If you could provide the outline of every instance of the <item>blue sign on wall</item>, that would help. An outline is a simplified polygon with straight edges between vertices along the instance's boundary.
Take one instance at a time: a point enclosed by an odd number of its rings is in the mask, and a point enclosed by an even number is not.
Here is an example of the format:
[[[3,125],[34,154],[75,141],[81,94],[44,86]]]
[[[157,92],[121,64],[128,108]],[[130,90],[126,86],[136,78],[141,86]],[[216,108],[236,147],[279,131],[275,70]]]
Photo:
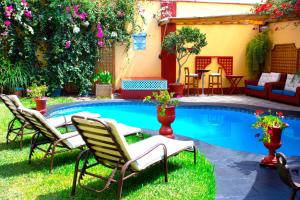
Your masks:
[[[145,50],[146,46],[146,33],[135,33],[137,34],[133,34],[133,44],[134,50]]]

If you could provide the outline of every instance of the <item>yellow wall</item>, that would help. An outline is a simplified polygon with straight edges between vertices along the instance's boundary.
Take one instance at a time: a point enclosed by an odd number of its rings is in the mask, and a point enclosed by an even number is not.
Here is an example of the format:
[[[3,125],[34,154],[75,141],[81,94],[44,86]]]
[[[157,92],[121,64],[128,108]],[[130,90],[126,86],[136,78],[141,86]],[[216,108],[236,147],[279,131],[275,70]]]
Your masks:
[[[214,3],[204,3],[184,2],[178,2],[177,5],[177,17],[193,17],[210,16],[223,15],[244,14],[250,13],[250,9],[253,8],[253,5],[241,4],[234,4]]]
[[[156,19],[152,16],[157,13],[160,8],[160,2],[143,2],[144,8],[146,8],[145,16],[147,22],[144,24],[140,21],[141,26],[147,34],[146,41],[146,50],[138,51],[133,49],[132,45],[127,53],[125,51],[125,46],[116,45],[115,58],[115,75],[116,73],[115,87],[116,89],[120,88],[120,82],[121,78],[126,77],[161,77],[161,59],[160,61],[159,56],[161,49],[161,30]]]
[[[281,22],[276,23],[272,23],[269,25],[270,35],[270,39],[272,40],[273,44],[273,45],[278,44],[295,43],[297,48],[300,48],[300,21],[298,20],[299,21]],[[299,25],[295,26],[295,23]]]
[[[246,63],[246,56],[245,58],[246,51],[246,47],[248,43],[257,33],[257,29],[253,30],[253,28],[258,26],[252,25],[201,25],[197,26],[192,26],[199,28],[201,32],[206,34],[207,40],[208,45],[201,50],[200,56],[233,56],[233,75],[244,75],[246,80],[248,77],[248,69]],[[217,72],[218,68],[217,58],[213,58],[212,63],[205,69],[209,69],[213,72]],[[195,56],[191,56],[186,66],[189,67],[190,71],[194,73],[195,67]],[[230,82],[224,77],[225,73],[223,70],[223,87],[228,87]],[[206,76],[205,83],[205,87],[207,87],[208,81],[208,76]],[[184,82],[184,76],[181,77],[181,82]],[[241,81],[239,86],[243,86],[243,81]],[[179,25],[178,28],[182,28]]]

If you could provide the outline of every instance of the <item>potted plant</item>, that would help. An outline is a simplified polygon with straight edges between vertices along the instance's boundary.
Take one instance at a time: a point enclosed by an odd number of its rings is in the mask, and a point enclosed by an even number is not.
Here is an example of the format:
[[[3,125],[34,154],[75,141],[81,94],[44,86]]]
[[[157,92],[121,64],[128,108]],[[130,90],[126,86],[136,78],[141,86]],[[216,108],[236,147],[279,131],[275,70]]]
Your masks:
[[[178,96],[182,96],[183,94],[184,84],[180,83],[182,70],[183,67],[187,62],[189,58],[192,54],[194,54],[198,55],[201,51],[201,49],[207,45],[206,36],[206,34],[201,33],[199,29],[197,28],[185,27],[180,28],[177,32],[171,32],[166,36],[164,38],[162,44],[162,49],[166,51],[171,54],[176,54],[176,59],[178,66],[178,76],[176,82],[177,83],[173,83],[169,84],[170,88],[170,90],[176,94]]]
[[[46,85],[42,85],[38,86],[35,82],[32,86],[27,89],[27,93],[29,97],[33,98],[36,104],[36,110],[40,111],[43,115],[47,110],[46,107],[47,97],[46,99],[45,94],[47,90],[47,86]]]
[[[268,35],[268,31],[264,31],[262,32],[257,34],[248,44],[246,50],[246,56],[248,68],[251,75],[255,78],[257,78],[263,71],[265,67],[266,60],[271,48],[272,44],[270,40]]]
[[[100,84],[96,84],[96,97],[111,97],[112,93],[112,74],[110,72],[106,71],[100,71],[94,75],[93,80],[94,82],[98,82]]]
[[[159,92],[153,92],[151,96],[147,96],[144,98],[144,102],[150,102],[154,99],[156,100],[154,101],[157,105],[157,116],[158,120],[162,125],[159,131],[160,134],[169,138],[173,138],[174,140],[174,136],[173,131],[171,127],[171,123],[175,120],[176,115],[175,114],[175,107],[178,105],[179,101],[177,100],[172,99],[174,93],[170,93],[166,90],[164,90]]]
[[[286,123],[282,120],[284,117],[282,112],[276,112],[275,116],[270,110],[266,113],[263,110],[256,110],[255,115],[257,119],[257,120],[253,125],[252,123],[252,127],[257,129],[261,128],[263,132],[261,138],[259,133],[256,134],[256,137],[260,137],[259,140],[263,142],[265,147],[269,150],[269,154],[262,159],[260,164],[266,166],[268,166],[275,167],[277,163],[275,155],[276,149],[277,149],[282,146],[281,138],[282,130],[288,127],[288,124]]]

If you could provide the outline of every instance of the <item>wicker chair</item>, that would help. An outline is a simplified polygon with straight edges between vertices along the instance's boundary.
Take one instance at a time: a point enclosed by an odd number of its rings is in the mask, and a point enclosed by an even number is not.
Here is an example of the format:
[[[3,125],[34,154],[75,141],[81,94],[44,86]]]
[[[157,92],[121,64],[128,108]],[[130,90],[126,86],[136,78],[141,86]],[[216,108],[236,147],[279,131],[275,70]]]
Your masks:
[[[71,195],[75,195],[77,180],[80,186],[88,190],[93,191],[98,193],[108,189],[111,183],[118,183],[117,195],[117,199],[121,199],[123,181],[129,178],[156,163],[163,160],[164,162],[165,182],[168,182],[168,168],[167,161],[168,157],[175,155],[185,150],[190,151],[194,153],[194,163],[196,163],[196,153],[193,141],[182,141],[170,139],[160,135],[151,137],[147,139],[129,145],[114,123],[110,122],[106,122],[101,119],[85,118],[78,116],[73,116],[72,119],[74,125],[88,146],[88,149],[81,152],[76,162]],[[81,180],[87,175],[106,181],[104,188],[95,189],[82,184]],[[98,174],[92,173],[87,170],[100,164],[113,170],[112,172],[108,177],[104,177]],[[92,164],[88,162],[90,155],[95,158],[96,162]],[[81,170],[79,164],[82,157],[84,160]],[[120,174],[116,180],[115,176],[119,170]],[[126,172],[130,173],[125,176]]]

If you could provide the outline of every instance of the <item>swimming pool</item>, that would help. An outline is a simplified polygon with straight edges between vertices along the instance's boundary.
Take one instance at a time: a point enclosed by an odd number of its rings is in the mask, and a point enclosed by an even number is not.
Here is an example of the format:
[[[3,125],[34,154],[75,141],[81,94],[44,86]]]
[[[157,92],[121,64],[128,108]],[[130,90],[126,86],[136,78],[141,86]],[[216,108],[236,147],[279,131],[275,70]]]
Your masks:
[[[176,108],[176,120],[171,124],[175,134],[189,137],[203,141],[212,144],[246,152],[266,154],[267,151],[261,142],[258,142],[258,139],[254,137],[255,134],[262,131],[251,128],[251,124],[256,121],[254,114],[250,111],[244,109],[232,108],[217,106],[180,106]],[[145,129],[158,130],[160,125],[156,117],[156,109],[154,105],[140,102],[117,102],[115,103],[106,103],[82,104],[67,106],[56,109],[50,110],[50,116],[55,117],[62,115],[71,114],[76,112],[85,111],[101,114],[102,117],[115,119],[119,122]],[[283,131],[282,140],[282,146],[279,150],[287,155],[294,156],[300,156],[300,120],[290,119],[284,120],[291,126]]]

